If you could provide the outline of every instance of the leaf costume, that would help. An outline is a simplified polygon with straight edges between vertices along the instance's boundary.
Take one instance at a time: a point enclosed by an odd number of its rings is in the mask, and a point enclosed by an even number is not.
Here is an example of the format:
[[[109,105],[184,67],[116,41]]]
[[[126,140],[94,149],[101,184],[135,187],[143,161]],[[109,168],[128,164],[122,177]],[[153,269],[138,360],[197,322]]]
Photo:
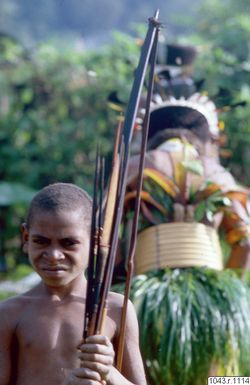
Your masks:
[[[194,99],[202,96],[196,94],[192,100],[175,100],[164,102],[152,108],[151,117],[154,110],[162,114],[162,122],[151,120],[151,141],[155,144],[147,153],[143,187],[141,198],[140,226],[135,257],[135,276],[132,288],[132,300],[136,306],[140,327],[141,346],[150,385],[205,385],[209,375],[250,375],[250,290],[236,275],[232,270],[224,270],[225,266],[246,268],[250,260],[249,245],[249,216],[247,204],[248,190],[237,185],[232,175],[219,164],[218,157],[210,153],[201,153],[189,138],[180,130],[187,127],[178,125],[167,115],[177,111],[177,116],[195,114],[199,117],[199,126],[205,125],[207,132],[202,131],[203,138],[199,138],[200,142],[207,143],[215,132],[217,121],[213,115],[211,119],[194,106]],[[139,158],[135,155],[130,162],[129,176],[122,233],[122,251],[126,257],[126,240],[130,231],[131,218],[133,214],[137,163]],[[166,139],[162,133],[168,131],[168,125],[163,117],[167,116],[175,135]],[[160,131],[161,137],[156,147],[155,138]],[[188,119],[191,125],[188,129],[192,132],[192,119]]]

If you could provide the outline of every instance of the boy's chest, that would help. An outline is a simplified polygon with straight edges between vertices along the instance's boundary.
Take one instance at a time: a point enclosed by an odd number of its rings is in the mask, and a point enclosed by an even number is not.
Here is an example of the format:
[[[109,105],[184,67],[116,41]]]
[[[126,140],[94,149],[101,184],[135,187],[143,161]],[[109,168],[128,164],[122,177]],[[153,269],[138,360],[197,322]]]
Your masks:
[[[19,349],[29,352],[34,355],[39,354],[51,354],[51,352],[64,355],[68,355],[76,351],[76,347],[82,338],[84,306],[80,304],[67,306],[62,306],[55,304],[40,304],[40,306],[35,306],[28,308],[26,312],[21,319],[17,329],[17,334]]]
[[[84,305],[78,302],[67,305],[62,305],[55,303],[42,303],[28,308],[21,318],[17,328],[17,335],[19,348],[24,351],[29,351],[30,354],[38,355],[42,354],[43,356],[47,354],[56,353],[64,357],[75,356],[77,352],[77,346],[82,339],[84,324]],[[108,316],[106,320],[106,325],[104,333],[106,335],[112,340],[115,333],[115,323]]]

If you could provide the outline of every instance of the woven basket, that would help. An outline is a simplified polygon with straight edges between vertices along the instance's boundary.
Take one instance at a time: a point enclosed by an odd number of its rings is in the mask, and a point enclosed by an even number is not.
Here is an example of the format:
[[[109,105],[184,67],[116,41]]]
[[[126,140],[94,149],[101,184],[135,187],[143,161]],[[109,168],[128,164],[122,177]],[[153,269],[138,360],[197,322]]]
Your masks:
[[[223,266],[223,261],[221,249],[218,236],[216,230],[210,227],[200,223],[193,223],[175,222],[153,226],[143,231],[138,235],[137,244],[135,255],[135,274],[141,274],[157,268],[161,268],[170,267],[170,268],[185,267],[206,266],[218,270],[222,270]]]

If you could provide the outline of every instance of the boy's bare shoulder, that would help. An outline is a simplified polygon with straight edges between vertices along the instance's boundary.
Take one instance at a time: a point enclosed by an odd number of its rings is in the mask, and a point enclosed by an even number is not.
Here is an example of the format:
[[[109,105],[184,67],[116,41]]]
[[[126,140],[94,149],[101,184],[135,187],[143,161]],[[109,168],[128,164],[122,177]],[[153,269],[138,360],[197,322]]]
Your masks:
[[[119,306],[118,307],[122,306],[124,298],[124,296],[122,294],[111,291],[110,291],[108,295],[108,297],[109,303],[115,306]]]
[[[108,301],[109,305],[109,309],[110,308],[118,312],[121,312],[124,304],[124,295],[114,292],[109,292]],[[129,299],[128,304],[128,311],[131,312],[135,312],[134,307],[131,301]]]
[[[33,290],[31,290],[27,292],[26,293],[14,296],[0,302],[0,315],[1,313],[0,321],[0,325],[6,325],[13,326],[17,325],[18,322],[25,310],[27,306],[29,306],[30,302],[35,295]]]
[[[122,311],[124,303],[124,296],[121,294],[114,292],[109,292],[108,299],[108,314],[110,318],[114,323],[115,333],[116,337],[119,336],[120,332],[121,320]],[[137,326],[137,319],[134,307],[131,301],[129,299],[127,309],[126,324],[126,328],[130,331],[131,335],[135,332],[136,334]]]

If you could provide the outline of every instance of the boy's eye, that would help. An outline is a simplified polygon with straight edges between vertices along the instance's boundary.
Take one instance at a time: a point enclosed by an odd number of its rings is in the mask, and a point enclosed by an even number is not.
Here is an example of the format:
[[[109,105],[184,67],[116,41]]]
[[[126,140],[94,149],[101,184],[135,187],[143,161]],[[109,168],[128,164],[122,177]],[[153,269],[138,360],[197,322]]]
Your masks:
[[[61,241],[61,242],[64,247],[70,247],[76,245],[78,242],[74,240],[69,238],[66,238]]]
[[[43,245],[49,242],[48,241],[46,238],[41,238],[43,237],[39,238],[41,237],[37,238],[33,238],[33,243],[40,245]]]

